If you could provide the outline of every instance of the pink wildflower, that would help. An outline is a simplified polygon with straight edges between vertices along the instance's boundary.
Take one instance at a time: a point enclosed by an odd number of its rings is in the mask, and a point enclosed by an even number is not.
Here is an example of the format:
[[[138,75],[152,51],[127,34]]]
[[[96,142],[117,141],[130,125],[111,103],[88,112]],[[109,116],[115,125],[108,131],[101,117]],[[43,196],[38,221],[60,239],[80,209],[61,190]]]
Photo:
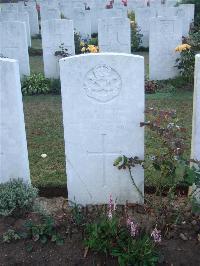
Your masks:
[[[113,205],[112,195],[110,195],[109,206],[108,218],[111,219],[112,219]]]
[[[126,224],[127,222],[127,227],[130,228],[130,233],[132,237],[135,237],[138,233],[139,229],[138,224],[133,221],[132,221],[128,216],[127,220]]]
[[[151,234],[151,238],[152,236],[155,243],[160,243],[161,241],[161,231],[157,229],[157,224],[156,226],[152,232]]]

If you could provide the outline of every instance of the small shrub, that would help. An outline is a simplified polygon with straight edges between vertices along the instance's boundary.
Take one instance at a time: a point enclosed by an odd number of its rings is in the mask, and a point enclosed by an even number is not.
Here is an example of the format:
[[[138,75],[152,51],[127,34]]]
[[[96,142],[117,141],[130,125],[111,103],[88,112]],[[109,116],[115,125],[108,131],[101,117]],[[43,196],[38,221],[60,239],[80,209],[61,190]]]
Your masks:
[[[3,242],[5,243],[9,243],[13,241],[20,240],[21,238],[21,237],[15,230],[9,229],[8,231],[3,234]]]
[[[98,46],[98,39],[96,36],[95,38],[91,38],[88,42],[89,46],[90,45]]]
[[[85,245],[90,249],[97,252],[103,253],[107,255],[111,253],[117,237],[118,235],[118,223],[119,223],[117,219],[114,219],[110,220],[106,217],[107,218],[102,218],[100,222],[96,223],[88,224],[86,228],[86,234],[87,236],[85,240]]]
[[[155,265],[158,260],[158,257],[155,244],[151,238],[147,235],[143,233],[136,236],[132,236],[130,232],[126,226],[120,225],[119,219],[117,217],[113,217],[110,219],[106,217],[103,217],[100,222],[96,223],[89,224],[86,229],[86,235],[85,243],[86,247],[96,252],[102,253],[116,257],[120,266],[133,265]]]
[[[119,238],[117,239],[117,243],[116,247],[113,248],[111,255],[116,257],[118,258],[118,262],[120,266],[133,265],[157,265],[158,259],[158,255],[155,249],[155,246],[153,242],[150,238],[150,237],[143,233],[139,237],[135,239],[129,236],[128,232],[124,229],[125,230],[121,230]]]
[[[177,52],[180,52],[180,56],[176,61],[176,66],[179,70],[181,75],[185,79],[189,81],[190,82],[192,82],[194,78],[195,57],[195,52],[190,45],[186,44],[185,44],[178,46],[176,49]]]
[[[135,15],[134,11],[130,11],[132,12],[128,12],[128,17],[130,20],[131,21],[135,21]]]
[[[22,94],[25,95],[46,94],[50,92],[50,83],[49,79],[45,78],[43,74],[39,73],[40,74],[33,74],[25,78],[22,82]]]
[[[131,21],[131,52],[135,52],[140,50],[142,41],[142,38],[143,34],[142,36],[141,31],[138,27],[137,24],[133,21]]]
[[[82,49],[81,44],[81,37],[79,33],[75,32],[74,34],[75,48],[75,54],[81,54],[81,47]]]
[[[14,179],[10,181],[2,184],[0,184],[0,215],[5,216],[19,216],[23,215],[27,212],[32,210],[33,203],[35,199],[37,196],[37,189],[28,184],[23,182],[23,180],[19,179]]]
[[[42,223],[38,224],[35,224],[31,221],[27,222],[26,225],[25,225],[28,230],[28,237],[29,237],[34,241],[36,242],[39,241],[43,244],[45,244],[49,241],[56,243],[58,245],[62,245],[64,242],[63,238],[57,232],[54,221],[52,217],[44,217]]]

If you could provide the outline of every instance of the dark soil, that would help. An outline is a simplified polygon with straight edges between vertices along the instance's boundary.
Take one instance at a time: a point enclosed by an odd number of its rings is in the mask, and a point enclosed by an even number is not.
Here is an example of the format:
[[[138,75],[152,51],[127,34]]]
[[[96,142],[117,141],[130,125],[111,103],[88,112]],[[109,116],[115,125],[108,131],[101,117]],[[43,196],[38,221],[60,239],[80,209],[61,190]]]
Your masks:
[[[45,187],[38,187],[39,191],[39,195],[42,197],[52,198],[55,197],[63,197],[67,198],[68,193],[67,191],[67,187],[65,186],[47,186]],[[178,193],[176,194],[187,195],[188,191],[188,187],[186,186],[177,186],[176,192]],[[145,186],[145,194],[154,194],[156,191],[156,187],[152,186]],[[164,192],[165,196],[168,192],[168,189],[167,188]]]
[[[85,248],[83,242],[83,234],[82,230],[77,228],[74,224],[70,209],[67,205],[64,198],[49,199],[41,198],[38,201],[49,209],[55,220],[55,225],[58,231],[63,237],[65,241],[63,245],[59,246],[49,241],[45,244],[41,244],[39,241],[35,242],[30,239],[23,239],[4,244],[1,237],[0,243],[0,265],[41,265],[50,265],[54,266],[58,265],[73,266],[77,265],[100,266],[106,265],[111,266],[118,265],[116,259],[99,255],[89,251],[85,257]],[[184,221],[180,224],[176,226],[171,226],[169,231],[163,236],[163,240],[159,247],[160,259],[160,263],[157,265],[165,265],[176,266],[180,265],[191,266],[200,266],[200,216],[189,215],[189,210]],[[35,223],[41,222],[41,216],[36,213],[28,213],[25,218],[17,219],[12,217],[0,218],[0,237],[9,229],[15,229],[16,232],[21,232],[25,230],[24,225],[26,221],[31,220]],[[151,225],[152,229],[152,216],[144,212],[142,207],[139,205],[134,207],[130,210],[135,219],[145,226]],[[104,206],[89,206],[86,211],[87,215],[87,222],[95,219],[98,209],[104,208]],[[184,240],[179,236],[182,232],[186,239]],[[32,247],[30,252],[28,247]],[[119,212],[120,210],[120,206],[118,206]]]

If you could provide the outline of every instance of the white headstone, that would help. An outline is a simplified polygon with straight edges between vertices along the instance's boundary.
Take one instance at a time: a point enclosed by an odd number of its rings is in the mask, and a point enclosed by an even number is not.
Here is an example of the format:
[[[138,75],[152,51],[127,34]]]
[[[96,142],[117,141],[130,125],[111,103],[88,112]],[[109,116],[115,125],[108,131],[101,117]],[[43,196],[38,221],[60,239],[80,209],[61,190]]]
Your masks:
[[[174,17],[176,16],[177,8],[175,7],[170,7],[162,6],[158,8],[156,8],[156,16],[164,17],[169,18]]]
[[[166,0],[165,5],[168,7],[172,7],[176,6],[177,2],[177,0]]]
[[[131,11],[133,11],[138,8],[143,8],[147,6],[147,0],[128,0],[127,7],[128,5],[128,10]]]
[[[38,13],[36,9],[36,6],[32,5],[25,6],[25,11],[27,11],[29,15],[30,31],[31,35],[33,36],[39,34],[39,26],[38,17]]]
[[[61,14],[62,15],[67,19],[73,19],[73,7],[72,2],[64,2],[66,3],[61,3],[59,6]]]
[[[57,8],[52,7],[45,5],[41,5],[40,7],[41,21],[43,20],[47,20],[60,19],[61,13],[60,15],[60,10]]]
[[[67,52],[72,55],[76,54],[75,53],[74,38],[73,22],[72,20],[62,19],[59,19],[55,20],[50,20],[42,21],[41,29],[43,53],[44,67],[45,76],[48,78],[59,78],[59,64],[58,62],[61,57],[57,56],[55,56],[55,52],[57,51],[61,51],[60,45],[61,47],[61,45],[68,50]]]
[[[131,53],[131,37],[130,24],[130,20],[127,18],[109,18],[105,19],[101,19],[99,20],[98,33],[98,39],[100,52],[114,52]]]
[[[173,78],[179,74],[178,69],[174,67],[176,64],[176,60],[179,55],[175,50],[176,47],[182,43],[182,28],[181,21],[177,18],[171,18],[167,19],[167,18],[158,17],[152,19],[150,23],[150,34],[149,57],[149,75],[151,80],[162,80],[166,79]]]
[[[29,16],[27,12],[18,11],[18,10],[16,11],[4,11],[0,13],[0,22],[9,21],[19,21],[24,22],[26,27],[26,31],[28,46],[31,46],[31,40],[30,29]]]
[[[0,77],[1,75],[0,84],[0,183],[3,183],[15,178],[21,178],[26,182],[30,182],[30,177],[28,155],[25,129],[23,109],[21,90],[19,70],[19,66],[16,60],[0,58]]]
[[[0,54],[1,54],[5,57],[18,60],[19,62],[20,74],[21,76],[26,75],[30,75],[29,57],[28,52],[28,48],[26,31],[26,27],[24,22],[12,21],[7,21],[5,22],[1,22],[0,25]]]
[[[151,18],[155,17],[156,15],[156,10],[153,8],[145,7],[147,8],[139,8],[135,10],[135,14],[136,22],[138,26],[141,31],[142,37],[142,42],[141,46],[145,47],[149,47],[149,40],[150,22]]]
[[[86,39],[91,38],[91,22],[90,11],[86,11],[79,8],[74,8],[73,13],[73,18],[75,31],[80,34],[80,35],[82,39]]]
[[[176,14],[179,18],[180,19],[182,20],[183,36],[187,37],[189,33],[191,23],[194,21],[194,4],[183,4],[185,5],[180,5],[175,9],[177,9]]]
[[[149,3],[150,7],[160,7],[162,5],[161,0],[149,0]]]
[[[195,67],[195,71],[194,86],[193,105],[193,126],[192,141],[191,154],[191,158],[196,160],[200,161],[200,54],[198,54],[197,56],[196,54]],[[200,187],[195,193],[196,197],[197,195],[197,199],[200,203]]]
[[[132,156],[136,155],[143,160],[144,156],[144,130],[140,126],[140,122],[144,120],[144,58],[139,56],[125,54],[109,53],[104,53],[100,54],[92,54],[76,56],[60,60],[63,116],[66,159],[68,194],[68,199],[84,205],[89,204],[100,204],[107,203],[110,193],[121,204],[127,201],[132,202],[144,202],[132,184],[128,171],[119,171],[113,164],[114,160],[121,155]],[[144,170],[139,166],[134,169],[134,174],[135,182],[142,192],[144,184]]]

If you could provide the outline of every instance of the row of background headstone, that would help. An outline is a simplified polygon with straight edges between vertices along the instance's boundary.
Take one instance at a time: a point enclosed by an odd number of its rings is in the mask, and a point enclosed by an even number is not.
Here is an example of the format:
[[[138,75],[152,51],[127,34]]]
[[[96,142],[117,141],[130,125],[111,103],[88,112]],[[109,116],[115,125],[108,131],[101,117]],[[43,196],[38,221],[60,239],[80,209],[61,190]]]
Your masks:
[[[142,8],[136,9],[136,19],[142,30],[143,36],[143,45],[148,42],[150,29],[151,27],[150,58],[150,79],[163,79],[172,78],[178,74],[174,67],[176,58],[178,57],[178,53],[175,53],[175,47],[181,43],[182,35],[185,35],[185,31],[182,26],[186,25],[188,34],[190,24],[194,16],[194,5],[180,5],[187,11],[187,20],[179,17],[170,15],[178,8],[172,7],[165,7],[160,9],[150,8]],[[74,47],[73,28],[76,28],[71,20],[57,20],[48,22],[48,18],[52,19],[56,13],[55,19],[61,14],[49,6],[41,4],[41,9],[50,10],[49,16],[45,17],[42,21],[43,48],[44,70],[46,77],[53,78],[59,78],[59,72],[58,59],[54,55],[55,51],[59,49],[60,44],[63,43],[70,52],[68,53],[74,55]],[[130,21],[126,18],[127,12],[120,12],[124,7],[120,9],[105,9],[105,5],[102,11],[106,14],[99,22],[99,46],[101,52],[121,52],[130,53]],[[27,54],[27,46],[24,41],[23,32],[21,25],[16,23],[14,30],[11,23],[6,24],[4,23],[1,28],[1,36],[5,36],[0,43],[0,53],[10,58],[15,58],[20,60],[20,71],[22,75],[29,75],[30,71],[29,66],[29,60]],[[21,4],[17,6],[17,11],[12,11],[16,6],[11,5],[11,11],[2,11],[0,14],[0,21],[12,21],[20,20],[26,23],[26,27],[27,41],[30,47],[30,35],[28,17],[28,13],[24,11],[24,8]],[[76,20],[76,26],[79,24],[84,31],[82,37],[86,38],[91,36],[91,25],[88,20],[84,21],[84,15],[88,10],[85,11],[79,8],[74,8],[79,15]],[[36,7],[31,4],[30,7],[36,11]],[[156,16],[155,11],[163,17]],[[151,19],[154,15],[157,19]],[[19,46],[20,53],[17,52]],[[157,63],[159,58],[160,65]],[[73,18],[73,9],[69,9],[72,11]],[[72,4],[71,0],[68,4]],[[119,16],[115,18],[111,16]],[[116,13],[116,10],[120,11]]]

